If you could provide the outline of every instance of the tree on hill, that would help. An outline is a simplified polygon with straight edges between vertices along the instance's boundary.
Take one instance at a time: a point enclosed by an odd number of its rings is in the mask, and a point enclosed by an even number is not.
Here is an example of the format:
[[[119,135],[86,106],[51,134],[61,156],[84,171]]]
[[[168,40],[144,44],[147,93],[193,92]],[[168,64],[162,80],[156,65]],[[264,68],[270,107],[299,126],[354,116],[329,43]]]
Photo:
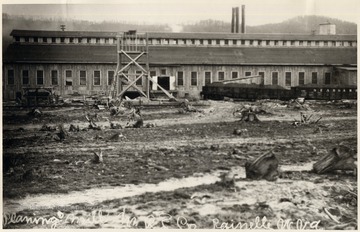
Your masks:
[[[56,18],[29,17],[8,15],[4,13],[2,15],[3,22],[2,26],[3,46],[3,52],[5,51],[6,47],[10,44],[12,39],[10,35],[11,31],[15,29],[24,30],[60,30],[60,24],[66,24],[66,30],[73,31],[71,30],[86,31],[113,31],[111,32],[121,31],[136,30],[141,32],[160,31],[166,32],[172,30],[169,26],[165,24],[138,24],[127,22],[110,22],[112,21],[95,22],[84,20],[76,20]]]
[[[336,34],[357,34],[357,24],[348,22],[337,19],[321,16],[298,16],[282,22],[280,23],[275,23],[256,26],[246,26],[246,33],[290,33],[311,34],[314,30],[317,34],[319,29],[319,24],[328,22],[332,23],[336,25]],[[219,32],[230,33],[231,29],[231,23],[215,20],[207,19],[209,20],[203,20],[196,23],[183,25],[183,32]]]

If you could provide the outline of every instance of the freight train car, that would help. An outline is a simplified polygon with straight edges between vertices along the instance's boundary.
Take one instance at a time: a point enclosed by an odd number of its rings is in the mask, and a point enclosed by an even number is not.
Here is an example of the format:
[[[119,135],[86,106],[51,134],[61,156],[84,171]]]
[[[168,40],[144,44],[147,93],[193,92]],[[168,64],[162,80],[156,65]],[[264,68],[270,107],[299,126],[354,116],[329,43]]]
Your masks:
[[[329,100],[352,99],[357,99],[357,86],[355,85],[318,85],[308,84],[310,85],[305,85],[293,87],[291,89],[293,93],[294,97],[302,97],[306,99],[315,100]]]
[[[289,89],[276,85],[268,85],[246,84],[233,83],[225,84],[221,82],[215,82],[208,85],[204,86],[201,93],[204,99],[222,100],[226,97],[237,99],[249,100],[270,99],[288,100],[300,97],[311,100],[329,100],[352,99],[357,99],[357,86],[347,85],[349,86],[339,85],[304,85],[293,87]]]
[[[215,82],[208,85],[204,86],[201,93],[204,99],[208,99],[221,100],[227,97],[237,99],[251,100],[268,99],[275,99],[288,100],[292,98],[292,91],[277,85],[268,85],[246,84],[232,83],[226,84],[219,82]]]

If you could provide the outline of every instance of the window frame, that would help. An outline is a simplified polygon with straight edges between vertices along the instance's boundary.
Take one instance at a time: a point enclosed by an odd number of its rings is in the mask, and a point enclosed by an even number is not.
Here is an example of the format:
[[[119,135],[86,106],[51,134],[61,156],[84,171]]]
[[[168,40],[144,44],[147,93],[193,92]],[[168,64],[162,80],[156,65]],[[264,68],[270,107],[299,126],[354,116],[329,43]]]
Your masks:
[[[165,69],[161,69],[160,72],[160,76],[166,76],[167,74],[167,70]],[[163,73],[163,71],[164,71],[164,72]]]
[[[193,86],[197,86],[198,84],[198,72],[194,71],[191,71],[190,74],[190,85]],[[196,77],[195,81],[196,79],[196,83],[194,85],[194,78],[193,74],[197,74],[196,75],[195,77]]]
[[[286,73],[285,71],[285,86],[291,86],[292,84],[292,72],[287,71]],[[287,75],[290,74],[289,76]]]
[[[85,70],[79,70],[79,85],[82,86],[86,86],[87,84],[87,71]],[[85,77],[82,77],[81,73],[84,72],[85,73]],[[82,83],[82,80],[85,80],[85,84]]]
[[[50,72],[51,84],[52,86],[56,86],[59,85],[59,71],[55,69],[52,69]],[[54,84],[54,81],[53,72],[56,71],[56,84]]]
[[[30,79],[29,70],[28,69],[24,69],[21,71],[22,79],[22,85],[30,85]],[[27,71],[27,83],[24,83],[24,79],[25,75],[24,77],[24,71]]]
[[[324,75],[324,84],[326,85],[330,85],[331,83],[331,73],[329,72],[325,72]],[[328,77],[327,75],[328,73]]]
[[[305,85],[305,72],[298,72],[298,85]]]
[[[12,67],[12,69],[8,69],[7,72],[7,85],[15,85],[15,71]],[[13,83],[10,83],[9,79],[10,80],[9,72],[12,71],[12,75],[11,76],[12,80],[11,82]]]
[[[209,84],[213,83],[212,82],[212,72],[210,71],[204,71],[204,85]],[[208,84],[207,81],[207,75],[205,74],[209,74],[208,78],[210,78]]]
[[[314,84],[318,84],[318,73],[316,72],[312,72],[311,75],[311,83]]]
[[[184,71],[177,71],[176,81],[176,85],[179,86],[184,86]],[[179,77],[179,73],[181,73],[182,74],[181,79],[181,85],[179,82],[180,78]]]
[[[114,83],[115,79],[115,70],[107,70],[107,85],[110,86]],[[110,81],[110,77],[109,73],[112,72],[113,72],[112,81],[112,83],[108,82]]]
[[[217,73],[218,81],[222,81],[225,80],[225,71],[218,71]],[[220,78],[220,73],[223,75],[221,80]]]
[[[36,71],[36,85],[44,85],[44,74],[45,76],[44,71],[43,69],[39,69],[37,70]],[[43,79],[42,80],[42,82],[43,83],[39,84],[39,78]],[[43,73],[42,74],[42,77],[39,77],[39,72]]]
[[[231,74],[231,79],[234,79],[239,78],[239,72],[237,71],[232,71]],[[234,77],[234,75],[236,72],[236,77]]]
[[[138,86],[142,86],[143,84],[143,77],[140,78],[140,79],[136,81],[135,85]],[[136,71],[135,72],[135,79],[137,79],[142,73],[143,72],[138,70]]]
[[[271,84],[274,85],[279,85],[279,72],[275,71],[277,72],[272,72]],[[274,80],[276,80],[276,83],[274,83]],[[276,74],[276,76],[273,75]]]
[[[74,83],[73,76],[73,70],[69,69],[66,69],[65,72],[65,86],[73,86],[73,81]],[[71,78],[71,85],[66,84],[68,83],[67,79],[70,78]],[[71,72],[71,77],[68,77],[67,74],[68,71]]]
[[[259,70],[258,75],[261,76],[260,79],[260,85],[264,85],[265,83],[265,71],[260,71]],[[260,74],[264,74],[262,75]]]
[[[100,86],[101,84],[101,70],[94,70],[93,73],[93,86]],[[99,78],[99,84],[95,84],[96,77],[97,78]],[[97,73],[99,73],[99,77],[95,76],[95,73],[99,72]]]

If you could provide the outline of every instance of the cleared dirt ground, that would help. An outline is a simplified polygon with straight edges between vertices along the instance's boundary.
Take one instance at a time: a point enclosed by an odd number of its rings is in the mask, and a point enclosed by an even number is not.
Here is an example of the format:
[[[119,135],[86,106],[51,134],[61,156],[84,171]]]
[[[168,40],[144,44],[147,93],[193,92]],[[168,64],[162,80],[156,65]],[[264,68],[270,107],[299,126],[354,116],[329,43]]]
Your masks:
[[[322,102],[306,102],[305,106],[277,101],[247,102],[205,101],[201,108],[205,113],[180,113],[177,107],[145,107],[142,111],[144,123],[154,123],[156,127],[140,128],[110,129],[106,118],[125,126],[127,117],[111,117],[107,110],[99,110],[83,107],[40,108],[43,114],[37,118],[27,116],[29,109],[5,108],[3,114],[3,162],[10,165],[3,170],[3,190],[4,228],[219,228],[232,227],[238,229],[250,228],[315,229],[357,229],[357,179],[353,172],[347,172],[319,175],[311,172],[312,164],[334,147],[341,144],[356,150],[357,132],[356,105]],[[245,179],[245,161],[254,158],[272,149],[279,161],[282,172],[279,179],[273,182],[262,180],[257,181]],[[233,109],[245,104],[256,104],[268,113],[258,115],[260,122],[241,122],[232,115]],[[71,124],[81,127],[79,132],[70,132],[63,142],[53,138],[58,131],[39,131],[44,124],[55,126],[62,123],[67,131]],[[88,124],[84,116],[86,112],[93,114],[97,112],[102,130],[86,130]],[[291,123],[300,117],[300,112],[312,114],[314,119],[322,118],[318,123],[295,126]],[[92,163],[93,153],[102,150],[104,162],[99,164]],[[234,129],[248,129],[248,133],[245,137],[232,134]],[[110,138],[117,133],[115,140]]]

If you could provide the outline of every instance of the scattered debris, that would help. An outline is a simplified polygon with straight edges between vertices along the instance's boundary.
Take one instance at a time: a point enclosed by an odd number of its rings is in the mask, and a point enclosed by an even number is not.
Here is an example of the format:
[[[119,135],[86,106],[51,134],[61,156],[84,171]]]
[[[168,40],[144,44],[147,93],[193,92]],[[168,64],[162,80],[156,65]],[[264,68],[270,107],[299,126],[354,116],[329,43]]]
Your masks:
[[[102,163],[103,161],[103,157],[102,150],[99,152],[95,152],[94,150],[93,154],[94,152],[94,156],[93,163]]]
[[[70,164],[70,161],[66,160],[54,159],[53,162],[56,163],[66,164]]]
[[[138,128],[143,127],[144,124],[143,121],[140,110],[140,108],[133,108],[132,112],[128,115],[129,121],[125,127],[126,128]]]
[[[85,116],[87,120],[88,120],[89,124],[88,128],[90,129],[97,130],[101,130],[101,127],[99,126],[93,121],[94,117],[89,117],[90,115],[88,114],[86,115]],[[98,118],[97,114],[94,114],[97,116],[94,118]]]
[[[80,130],[79,126],[77,126],[79,125],[75,126],[72,124],[70,124],[69,131],[72,132],[79,132]]]
[[[241,119],[239,120],[248,122],[259,121],[259,120],[256,115],[266,113],[266,111],[261,109],[260,107],[253,105],[245,105],[239,108],[235,108],[233,111],[233,116]]]
[[[279,174],[278,167],[279,162],[278,160],[272,151],[262,155],[253,161],[252,162],[248,161],[245,163],[246,177],[246,178],[253,179],[265,179],[269,181],[273,181],[277,179]]]
[[[311,120],[313,116],[313,114],[311,114],[309,115],[302,112],[300,112],[300,120],[298,120],[294,119],[294,120],[292,124],[292,125],[297,126],[299,126],[303,124],[317,124],[322,118],[323,117],[319,117],[319,118],[315,120]]]
[[[333,215],[329,212],[329,210],[324,207],[323,209],[324,211],[329,217],[331,219],[335,222],[339,224],[340,223],[337,217]]]
[[[208,203],[208,200],[211,199],[211,196],[207,195],[208,194],[204,194],[200,195],[199,193],[195,193],[189,198],[194,201],[195,204],[202,205]]]
[[[117,140],[125,138],[125,136],[121,133],[115,133],[114,135],[110,136],[111,137],[107,140],[112,141],[117,141]]]
[[[227,173],[222,173],[220,176],[221,181],[216,182],[216,184],[222,187],[231,189],[235,192],[237,192],[237,190],[235,184],[235,177],[239,176],[237,175],[239,174],[234,174],[230,172],[225,172]]]
[[[31,181],[35,179],[35,178],[39,178],[41,175],[43,171],[42,172],[42,168],[36,167],[38,168],[32,168],[25,171],[24,169],[24,172],[21,177],[23,181],[24,180],[27,181]]]
[[[52,127],[46,124],[45,124],[41,127],[40,131],[55,131],[56,129],[56,127]]]
[[[245,111],[241,113],[242,115],[242,116],[240,120],[240,121],[251,122],[258,122],[259,120],[254,112],[249,112]]]
[[[89,121],[94,121],[92,122],[96,121],[99,121],[99,117],[97,113],[93,114],[87,113],[85,116],[88,122]]]
[[[41,117],[42,115],[42,113],[39,109],[35,108],[31,110],[28,114],[30,116],[37,118],[37,117]]]
[[[181,109],[177,112],[182,113],[196,112],[203,113],[205,112],[202,110],[200,110],[191,105],[189,101],[186,98],[184,101],[180,103],[180,104]]]
[[[59,133],[56,133],[57,136],[60,141],[63,141],[65,139],[68,134],[67,133],[64,129],[62,124],[60,124],[59,126],[58,124]]]
[[[147,123],[145,126],[145,128],[151,128],[156,126],[156,124],[154,123]]]
[[[96,105],[97,109],[101,110],[105,110],[105,106],[103,105]]]
[[[235,135],[244,136],[248,136],[248,130],[246,129],[234,129],[233,134]]]
[[[107,118],[106,120],[108,121],[110,125],[110,129],[122,129],[122,126],[120,124],[116,123],[115,123],[111,121]]]
[[[117,115],[119,110],[118,111],[118,107],[114,106],[111,106],[109,109],[111,117],[112,116],[113,116]]]
[[[329,153],[324,156],[320,158],[320,160],[313,165],[313,169],[316,173],[321,174],[334,171],[337,170],[353,170],[355,174],[357,168],[356,164],[357,160],[357,155],[355,151],[343,145],[340,145],[336,147],[329,151]]]
[[[149,167],[150,167],[154,168],[159,171],[169,171],[169,169],[163,166],[158,165],[151,163],[150,162]]]

